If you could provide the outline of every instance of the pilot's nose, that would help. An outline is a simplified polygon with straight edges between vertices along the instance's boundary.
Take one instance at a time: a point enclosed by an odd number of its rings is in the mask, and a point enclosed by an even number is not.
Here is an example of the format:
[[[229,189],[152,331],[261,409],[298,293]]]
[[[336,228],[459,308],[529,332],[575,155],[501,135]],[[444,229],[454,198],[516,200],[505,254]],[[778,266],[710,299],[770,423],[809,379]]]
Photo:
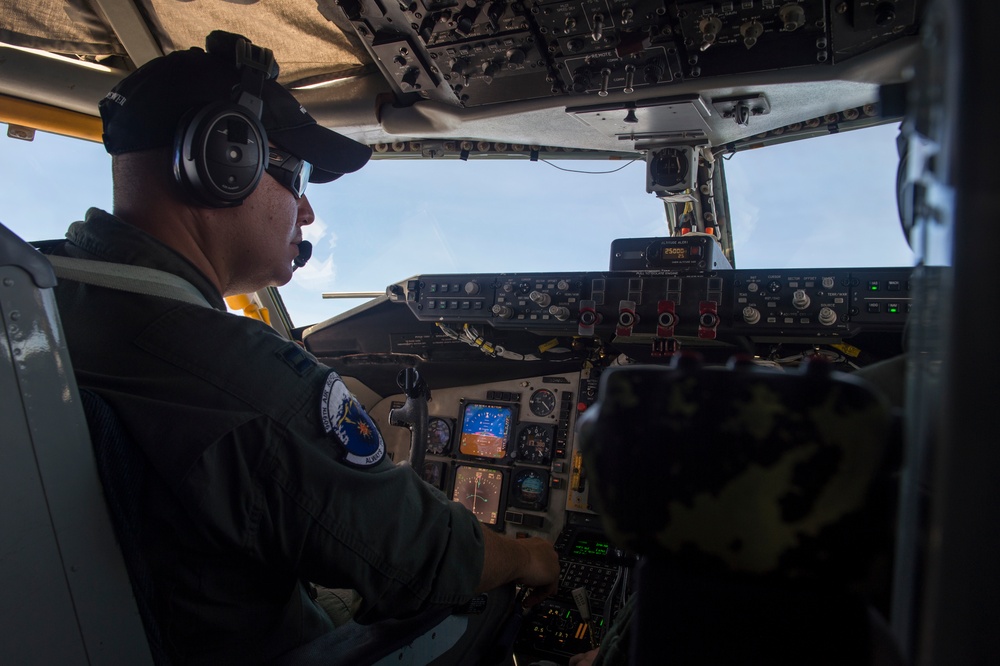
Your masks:
[[[298,214],[297,223],[301,226],[305,226],[313,223],[315,219],[315,215],[310,203],[305,195],[304,195],[298,199]]]

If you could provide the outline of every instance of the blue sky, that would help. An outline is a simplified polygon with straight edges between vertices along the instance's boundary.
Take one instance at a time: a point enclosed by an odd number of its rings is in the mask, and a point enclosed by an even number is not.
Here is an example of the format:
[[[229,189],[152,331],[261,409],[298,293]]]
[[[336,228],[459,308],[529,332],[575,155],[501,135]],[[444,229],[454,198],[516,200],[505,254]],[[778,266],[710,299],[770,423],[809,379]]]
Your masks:
[[[322,300],[322,292],[381,291],[389,284],[420,273],[578,271],[607,269],[611,241],[617,238],[666,235],[662,203],[645,191],[645,165],[637,161],[614,173],[592,174],[566,173],[547,163],[526,161],[381,160],[328,185],[314,186],[307,192],[318,219],[305,233],[315,246],[314,257],[281,292],[297,326],[317,322],[357,305],[358,301]],[[912,265],[912,257],[901,232],[895,207],[895,127],[879,127],[741,153],[725,163],[738,268]],[[89,206],[111,207],[110,159],[98,144],[38,132],[33,143],[0,137],[0,221],[26,239],[59,238],[71,222],[81,218]],[[559,167],[596,172],[617,170],[623,162],[594,161],[560,162]]]

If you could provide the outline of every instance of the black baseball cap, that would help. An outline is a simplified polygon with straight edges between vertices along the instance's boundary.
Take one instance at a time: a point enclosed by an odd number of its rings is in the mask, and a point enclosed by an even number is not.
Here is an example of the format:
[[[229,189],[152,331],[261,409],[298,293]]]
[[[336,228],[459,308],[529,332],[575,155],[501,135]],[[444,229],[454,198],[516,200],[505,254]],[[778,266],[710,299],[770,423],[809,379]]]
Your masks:
[[[173,146],[181,120],[193,110],[215,102],[234,101],[234,90],[242,83],[243,77],[232,54],[216,52],[212,45],[231,41],[219,36],[236,38],[240,36],[216,31],[207,40],[209,51],[196,48],[174,52],[150,61],[119,82],[99,104],[103,125],[103,142],[108,153],[114,155],[156,148]],[[289,92],[272,78],[264,82],[260,97],[263,103],[261,119],[269,140],[284,150],[314,165],[309,182],[324,183],[358,170],[366,164],[372,153],[372,148],[319,125]]]

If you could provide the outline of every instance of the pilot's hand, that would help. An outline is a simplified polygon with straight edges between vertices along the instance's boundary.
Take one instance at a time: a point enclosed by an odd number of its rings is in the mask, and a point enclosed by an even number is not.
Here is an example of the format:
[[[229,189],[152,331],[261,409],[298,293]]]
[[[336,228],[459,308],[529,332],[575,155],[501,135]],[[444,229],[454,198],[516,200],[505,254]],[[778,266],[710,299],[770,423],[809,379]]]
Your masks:
[[[521,576],[515,582],[530,587],[531,591],[525,599],[523,605],[530,608],[556,592],[558,587],[560,569],[558,556],[552,544],[544,539],[533,537],[516,540],[518,544],[526,548],[528,555],[528,562]]]
[[[594,662],[600,649],[594,649],[588,652],[575,655],[571,657],[568,663],[568,666],[591,666]]]
[[[489,529],[483,529],[484,549],[483,571],[476,592],[484,592],[507,583],[519,583],[532,591],[523,602],[526,607],[532,606],[557,591],[559,576],[559,563],[558,556],[552,544],[545,540],[535,537],[515,539],[501,535]]]

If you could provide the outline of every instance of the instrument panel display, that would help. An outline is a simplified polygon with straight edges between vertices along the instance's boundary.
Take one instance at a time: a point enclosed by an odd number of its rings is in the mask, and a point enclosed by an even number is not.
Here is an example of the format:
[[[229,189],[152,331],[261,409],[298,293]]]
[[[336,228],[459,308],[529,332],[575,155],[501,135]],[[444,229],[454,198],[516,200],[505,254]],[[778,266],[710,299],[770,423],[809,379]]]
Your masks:
[[[507,456],[515,414],[512,406],[493,403],[471,402],[465,405],[459,441],[459,450],[461,454],[468,456],[495,459],[502,459]]]
[[[556,397],[553,391],[543,388],[535,391],[531,396],[528,403],[529,408],[532,414],[541,417],[547,416],[555,410],[556,404]]]
[[[514,471],[511,484],[510,505],[518,508],[537,511],[542,511],[546,509],[548,502],[549,475],[546,470],[531,468],[521,468]]]
[[[554,437],[554,426],[538,424],[524,424],[520,429],[517,440],[517,457],[520,461],[536,464],[548,464],[551,459],[551,454]]]
[[[428,430],[427,434],[428,440],[426,448],[426,452],[436,455],[444,455],[450,452],[452,433],[452,424],[447,419],[436,417],[431,417],[428,421]]]
[[[461,465],[456,468],[454,490],[452,499],[466,506],[482,523],[497,526],[500,514],[501,493],[504,481],[504,474],[501,470]]]
[[[572,557],[595,558],[604,558],[609,555],[610,543],[606,538],[590,533],[581,533],[576,536],[571,545],[568,555]]]

